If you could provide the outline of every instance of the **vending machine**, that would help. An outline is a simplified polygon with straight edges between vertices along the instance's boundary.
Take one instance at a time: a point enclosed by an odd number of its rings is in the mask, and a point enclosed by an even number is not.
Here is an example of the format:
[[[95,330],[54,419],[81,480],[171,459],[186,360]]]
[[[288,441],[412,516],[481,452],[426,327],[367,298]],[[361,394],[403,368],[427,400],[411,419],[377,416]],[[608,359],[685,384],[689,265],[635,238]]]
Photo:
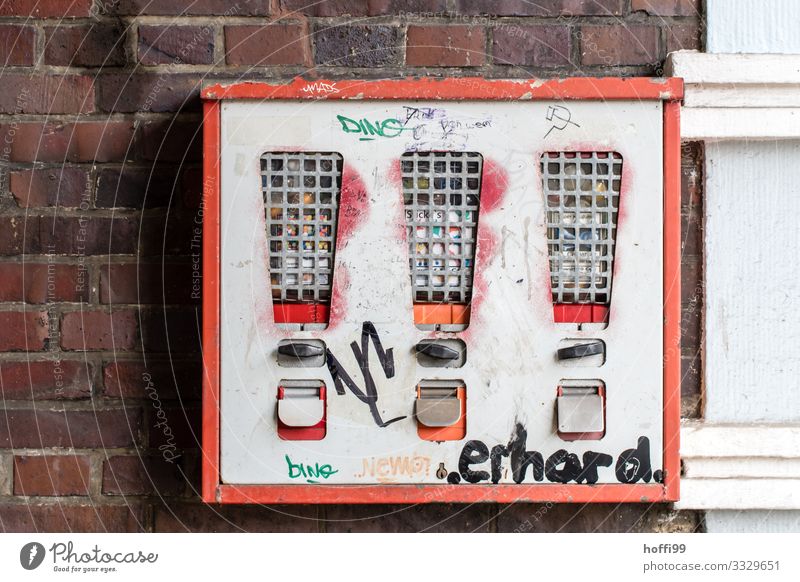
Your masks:
[[[414,80],[250,82],[211,85],[204,88],[203,309],[203,499],[223,503],[384,503],[545,501],[556,502],[655,502],[679,499],[680,331],[679,110],[683,87],[680,79],[620,79],[504,80],[427,78]]]

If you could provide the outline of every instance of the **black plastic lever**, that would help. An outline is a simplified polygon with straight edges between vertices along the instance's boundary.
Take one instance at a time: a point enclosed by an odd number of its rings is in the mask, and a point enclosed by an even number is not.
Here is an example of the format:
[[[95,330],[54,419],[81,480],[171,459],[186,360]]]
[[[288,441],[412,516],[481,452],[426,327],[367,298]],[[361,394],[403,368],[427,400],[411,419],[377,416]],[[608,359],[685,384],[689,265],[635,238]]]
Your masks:
[[[592,342],[580,344],[557,350],[557,355],[559,360],[568,359],[588,357],[593,355],[604,354],[605,350],[604,342],[600,341],[592,341]]]
[[[320,346],[298,342],[294,342],[281,345],[278,348],[278,354],[300,358],[318,357],[324,355],[324,349]]]
[[[416,345],[416,352],[438,359],[449,360],[455,360],[459,358],[459,353],[458,351],[443,345],[433,342],[423,343],[421,342]]]

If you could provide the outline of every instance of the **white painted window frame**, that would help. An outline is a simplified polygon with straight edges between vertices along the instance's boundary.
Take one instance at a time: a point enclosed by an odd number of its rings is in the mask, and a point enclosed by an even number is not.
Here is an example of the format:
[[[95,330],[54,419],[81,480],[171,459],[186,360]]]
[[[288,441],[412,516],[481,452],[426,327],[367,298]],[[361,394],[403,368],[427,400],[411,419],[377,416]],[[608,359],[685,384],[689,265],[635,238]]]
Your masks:
[[[682,139],[687,141],[762,140],[800,139],[800,55],[754,54],[711,54],[694,51],[679,51],[668,55],[666,72],[669,76],[682,77],[685,83],[685,95],[681,121]],[[681,454],[684,470],[681,486],[681,500],[675,506],[680,509],[713,510],[800,510],[800,424],[719,424],[685,420],[681,432]]]

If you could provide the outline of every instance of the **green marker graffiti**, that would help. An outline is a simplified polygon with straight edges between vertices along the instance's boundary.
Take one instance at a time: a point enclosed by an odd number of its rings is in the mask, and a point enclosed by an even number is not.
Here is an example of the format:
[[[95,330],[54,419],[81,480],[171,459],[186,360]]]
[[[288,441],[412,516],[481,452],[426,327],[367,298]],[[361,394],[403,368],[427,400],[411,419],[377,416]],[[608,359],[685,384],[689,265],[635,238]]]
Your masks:
[[[327,479],[338,472],[338,470],[333,470],[330,464],[326,464],[320,465],[318,462],[313,465],[298,463],[293,463],[288,455],[284,455],[288,466],[288,474],[290,479],[305,478],[308,483],[317,483],[314,479]]]
[[[365,118],[357,120],[341,115],[336,116],[341,125],[342,131],[349,134],[361,134],[360,141],[365,141],[374,140],[376,136],[384,138],[393,138],[398,136],[406,129],[400,121],[393,118],[389,118],[372,122]]]

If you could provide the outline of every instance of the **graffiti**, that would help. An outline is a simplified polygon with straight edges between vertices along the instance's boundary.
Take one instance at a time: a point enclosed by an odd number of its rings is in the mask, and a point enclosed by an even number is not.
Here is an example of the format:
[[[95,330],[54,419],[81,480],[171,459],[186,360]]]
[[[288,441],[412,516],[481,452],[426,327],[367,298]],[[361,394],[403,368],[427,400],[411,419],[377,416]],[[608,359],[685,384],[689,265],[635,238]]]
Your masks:
[[[360,141],[369,141],[379,138],[395,138],[406,132],[410,133],[413,139],[407,150],[411,151],[423,149],[429,146],[429,142],[434,141],[441,147],[449,145],[456,149],[462,148],[467,142],[469,130],[488,128],[492,126],[492,119],[461,119],[447,116],[447,112],[443,108],[403,106],[403,111],[395,117],[373,120],[365,118],[355,119],[339,114],[337,118],[344,133],[358,135]]]
[[[393,348],[384,351],[375,326],[370,322],[364,322],[362,328],[361,343],[360,348],[356,342],[351,342],[351,349],[358,364],[363,377],[365,386],[363,391],[358,387],[329,349],[326,350],[326,363],[333,380],[338,395],[345,395],[344,385],[360,400],[367,405],[376,424],[382,428],[407,417],[401,416],[386,421],[382,420],[377,404],[378,398],[377,389],[369,365],[369,344],[371,340],[386,378],[391,379],[395,373],[393,353]]]
[[[338,472],[338,470],[333,470],[330,464],[326,464],[320,465],[317,461],[314,465],[292,462],[289,456],[285,454],[285,459],[288,466],[288,475],[290,479],[296,479],[303,478],[309,483],[318,483],[317,479],[327,479]]]
[[[304,93],[317,94],[326,94],[339,93],[339,89],[337,88],[335,83],[317,82],[313,82],[315,83],[310,83],[301,89]]]
[[[558,105],[554,106],[550,105],[547,110],[546,118],[552,125],[544,137],[545,139],[555,129],[560,131],[565,129],[570,124],[580,127],[580,125],[571,120],[571,114],[570,110],[563,106]]]
[[[475,483],[490,481],[495,484],[499,482],[503,469],[503,458],[509,458],[512,478],[515,483],[520,484],[525,480],[529,468],[533,480],[539,482],[545,480],[556,483],[596,484],[599,478],[598,473],[599,468],[612,466],[613,458],[609,454],[587,451],[580,457],[561,448],[545,459],[541,452],[526,450],[527,430],[518,422],[507,445],[498,444],[490,448],[480,440],[470,440],[464,444],[458,462],[458,472],[451,472],[447,477],[448,483],[455,484],[462,482]],[[622,483],[650,482],[653,478],[659,483],[663,479],[662,471],[652,472],[650,458],[650,442],[646,437],[639,437],[637,447],[623,451],[618,457],[615,466],[616,479]],[[479,466],[489,461],[489,472]]]
[[[392,118],[388,118],[371,122],[365,118],[358,120],[340,115],[336,116],[341,125],[342,131],[349,134],[361,134],[360,141],[367,141],[374,140],[375,136],[385,138],[393,138],[397,137],[406,129],[398,119]]]
[[[442,131],[442,138],[444,139],[448,137],[457,130],[472,129],[478,129],[490,127],[492,122],[488,119],[471,122],[466,122],[459,120],[442,119],[439,124]]]
[[[424,108],[417,113],[407,114],[412,116],[405,121],[405,129],[411,132],[412,140],[406,147],[406,151],[420,151],[431,148],[464,149],[466,146],[472,131],[492,127],[492,119],[465,119],[454,117],[448,117],[444,110],[434,109],[426,112]],[[418,123],[408,125],[409,119],[418,119]]]
[[[636,449],[628,449],[621,454],[618,459],[615,468],[615,473],[618,480],[623,483],[634,483],[640,480],[648,483],[654,475],[651,471],[649,441],[646,437],[639,437]],[[656,481],[660,481],[659,475],[655,474]]]
[[[403,106],[405,113],[405,119],[403,125],[407,125],[409,121],[416,119],[421,120],[429,120],[438,117],[443,117],[446,112],[442,109],[428,107],[421,107]]]
[[[370,477],[376,479],[382,483],[388,483],[395,482],[398,477],[427,477],[430,470],[431,457],[414,455],[416,456],[401,456],[378,458],[364,459],[363,464],[362,473],[355,475],[356,478]]]

